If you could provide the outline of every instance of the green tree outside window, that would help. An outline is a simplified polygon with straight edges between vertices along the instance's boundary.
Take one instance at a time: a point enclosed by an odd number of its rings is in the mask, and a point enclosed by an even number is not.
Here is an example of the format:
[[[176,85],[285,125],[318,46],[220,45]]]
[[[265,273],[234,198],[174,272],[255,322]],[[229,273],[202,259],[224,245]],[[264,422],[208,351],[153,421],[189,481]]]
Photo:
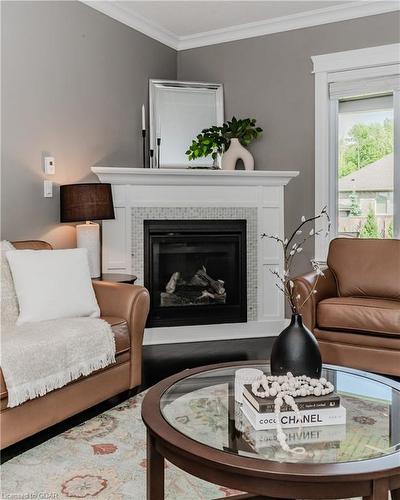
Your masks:
[[[360,169],[365,166],[374,162],[393,152],[393,120],[386,118],[383,123],[369,123],[371,124],[359,123],[355,124],[350,130],[347,137],[341,141],[340,148],[340,154],[339,177],[345,176]]]
[[[368,213],[366,221],[362,228],[360,232],[360,238],[380,238],[381,236],[379,232],[379,230],[375,214],[372,208],[370,206]]]

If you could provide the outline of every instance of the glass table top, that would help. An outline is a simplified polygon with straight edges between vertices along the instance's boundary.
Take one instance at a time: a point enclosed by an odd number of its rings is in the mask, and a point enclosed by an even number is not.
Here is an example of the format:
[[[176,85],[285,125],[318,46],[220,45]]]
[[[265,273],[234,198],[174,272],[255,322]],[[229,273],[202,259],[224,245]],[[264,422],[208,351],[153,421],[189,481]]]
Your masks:
[[[315,427],[292,428],[284,429],[290,447],[299,446],[305,448],[305,453],[298,455],[283,451],[276,438],[276,430],[255,430],[242,412],[241,405],[234,400],[234,385],[235,371],[240,368],[257,368],[269,375],[269,365],[264,364],[220,368],[189,376],[175,383],[160,398],[160,409],[165,420],[174,428],[189,438],[216,449],[248,457],[284,462],[321,463],[335,463],[364,460],[394,453],[400,450],[400,391],[389,386],[382,381],[377,381],[360,374],[349,373],[339,368],[324,368],[322,375],[333,383],[341,399],[341,405],[346,408],[346,424]]]

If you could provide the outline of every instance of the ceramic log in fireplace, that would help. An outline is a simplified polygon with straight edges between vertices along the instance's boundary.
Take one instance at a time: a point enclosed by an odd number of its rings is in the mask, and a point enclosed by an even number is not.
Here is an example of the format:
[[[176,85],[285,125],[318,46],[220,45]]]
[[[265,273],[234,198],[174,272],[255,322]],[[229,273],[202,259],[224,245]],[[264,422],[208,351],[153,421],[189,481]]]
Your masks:
[[[246,240],[246,220],[144,220],[145,285],[151,293],[151,307],[147,326],[171,326],[243,322],[247,322]]]

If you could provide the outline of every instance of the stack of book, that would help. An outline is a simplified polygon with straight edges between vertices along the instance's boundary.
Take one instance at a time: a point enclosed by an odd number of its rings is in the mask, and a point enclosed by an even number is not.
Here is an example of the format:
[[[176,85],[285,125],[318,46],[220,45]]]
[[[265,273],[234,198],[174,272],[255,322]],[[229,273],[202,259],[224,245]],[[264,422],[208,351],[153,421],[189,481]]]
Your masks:
[[[341,425],[346,423],[346,410],[340,403],[340,398],[335,392],[327,395],[317,397],[315,396],[296,397],[295,401],[300,411],[300,420],[296,415],[291,408],[284,404],[281,408],[280,415],[280,421],[282,428],[319,426],[332,425]],[[253,427],[257,430],[276,429],[276,416],[274,410],[274,397],[262,398],[254,395],[250,385],[244,385],[242,411]]]

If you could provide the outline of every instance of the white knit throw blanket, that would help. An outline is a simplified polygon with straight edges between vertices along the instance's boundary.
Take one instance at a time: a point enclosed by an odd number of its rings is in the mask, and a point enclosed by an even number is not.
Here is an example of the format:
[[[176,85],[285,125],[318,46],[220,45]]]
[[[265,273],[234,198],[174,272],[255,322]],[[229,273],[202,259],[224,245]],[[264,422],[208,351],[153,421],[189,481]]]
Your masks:
[[[29,323],[16,327],[2,327],[1,365],[8,392],[8,407],[14,407],[30,399],[42,396],[48,392],[61,387],[78,378],[115,362],[115,342],[113,333],[109,324],[100,319],[90,318],[70,318],[53,320],[35,323]]]

